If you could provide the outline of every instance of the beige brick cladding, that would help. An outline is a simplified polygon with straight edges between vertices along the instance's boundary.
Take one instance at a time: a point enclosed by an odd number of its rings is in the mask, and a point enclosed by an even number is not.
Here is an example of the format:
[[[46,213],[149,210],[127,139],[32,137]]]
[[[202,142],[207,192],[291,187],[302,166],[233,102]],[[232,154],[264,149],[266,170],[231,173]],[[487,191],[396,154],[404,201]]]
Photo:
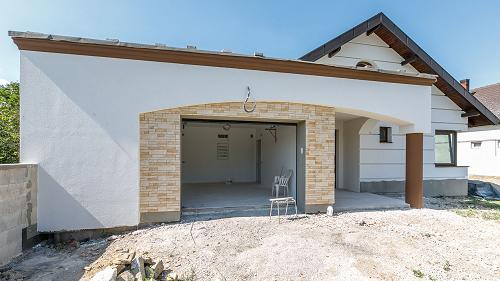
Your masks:
[[[306,126],[305,173],[305,204],[312,206],[322,206],[334,203],[335,127],[335,108],[313,105],[282,102],[258,102],[255,112],[247,113],[242,109],[242,102],[227,102],[189,106],[143,113],[140,116],[140,214],[162,213],[171,214],[176,212],[180,214],[181,166],[180,150],[181,140],[181,118],[188,118],[261,121],[284,122],[305,122]]]

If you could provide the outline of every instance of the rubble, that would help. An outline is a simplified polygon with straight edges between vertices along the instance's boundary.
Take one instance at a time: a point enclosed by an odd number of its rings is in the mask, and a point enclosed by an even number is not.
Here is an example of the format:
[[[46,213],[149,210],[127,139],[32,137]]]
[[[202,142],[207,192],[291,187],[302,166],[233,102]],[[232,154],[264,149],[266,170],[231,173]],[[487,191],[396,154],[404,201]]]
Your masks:
[[[134,281],[135,279],[133,274],[128,270],[127,270],[118,275],[116,281]]]
[[[91,281],[151,281],[162,280],[177,281],[179,277],[177,274],[168,269],[168,263],[165,263],[161,260],[155,260],[151,257],[147,255],[148,251],[138,255],[135,251],[123,250],[117,250],[116,252],[117,256],[112,261],[105,269],[95,274]],[[93,270],[93,266],[86,266],[83,270],[88,271]]]
[[[117,273],[116,268],[110,267],[108,267],[103,270],[97,273],[90,281],[115,281],[117,276]]]
[[[166,280],[169,281],[178,281],[178,275],[176,273],[170,272],[172,273],[169,273]]]
[[[130,264],[131,271],[134,275],[136,280],[140,280],[138,281],[144,280],[145,276],[144,259],[140,256],[133,258],[131,265]]]
[[[164,270],[164,266],[162,260],[160,260],[156,262],[151,266],[151,268],[153,272],[153,277],[154,279],[158,278],[163,271]]]

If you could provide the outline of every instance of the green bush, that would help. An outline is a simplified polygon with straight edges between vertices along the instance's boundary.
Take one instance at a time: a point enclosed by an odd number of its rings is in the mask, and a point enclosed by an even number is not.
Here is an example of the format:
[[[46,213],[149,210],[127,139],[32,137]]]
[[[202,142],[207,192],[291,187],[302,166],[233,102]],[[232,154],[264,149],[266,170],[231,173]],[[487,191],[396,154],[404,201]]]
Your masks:
[[[19,162],[19,108],[19,83],[13,82],[0,87],[0,164],[15,163]]]

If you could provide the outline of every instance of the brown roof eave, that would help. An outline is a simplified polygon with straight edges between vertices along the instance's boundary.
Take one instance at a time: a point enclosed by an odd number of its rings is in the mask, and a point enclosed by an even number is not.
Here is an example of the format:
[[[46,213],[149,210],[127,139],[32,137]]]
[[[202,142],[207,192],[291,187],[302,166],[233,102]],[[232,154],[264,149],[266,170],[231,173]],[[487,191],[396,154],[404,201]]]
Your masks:
[[[62,39],[55,40],[49,35],[45,37],[39,34],[34,38],[25,33],[13,33],[12,39],[20,50],[82,55],[140,60],[218,67],[298,74],[373,81],[430,86],[435,82],[436,78],[431,75],[423,74],[415,75],[379,70],[375,71],[349,67],[334,66],[311,62],[277,59],[242,55],[163,47],[159,48],[147,45],[134,45],[130,46],[122,45],[128,43],[94,43],[91,38],[86,42],[79,42],[88,39],[77,38],[78,42],[69,37],[57,37]]]

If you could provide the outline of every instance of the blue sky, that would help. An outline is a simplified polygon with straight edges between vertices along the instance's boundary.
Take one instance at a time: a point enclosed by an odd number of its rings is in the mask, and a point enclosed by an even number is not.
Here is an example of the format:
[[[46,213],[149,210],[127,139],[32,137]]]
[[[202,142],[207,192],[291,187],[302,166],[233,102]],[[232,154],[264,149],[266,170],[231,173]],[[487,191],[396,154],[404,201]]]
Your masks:
[[[199,49],[215,50],[230,49],[234,52],[251,54],[255,51],[263,52],[266,56],[286,58],[297,58],[330,39],[381,11],[384,13],[457,79],[470,78],[473,87],[500,82],[500,18],[497,14],[500,9],[500,1],[377,1],[373,0],[325,1],[224,1],[220,0],[202,1],[181,0],[177,1],[119,1],[87,0],[83,1],[57,0],[2,0],[0,22],[0,80],[19,81],[19,52],[7,34],[8,30],[29,31],[103,39],[114,38],[124,41],[146,43],[164,43],[169,46],[182,47],[195,44]]]

